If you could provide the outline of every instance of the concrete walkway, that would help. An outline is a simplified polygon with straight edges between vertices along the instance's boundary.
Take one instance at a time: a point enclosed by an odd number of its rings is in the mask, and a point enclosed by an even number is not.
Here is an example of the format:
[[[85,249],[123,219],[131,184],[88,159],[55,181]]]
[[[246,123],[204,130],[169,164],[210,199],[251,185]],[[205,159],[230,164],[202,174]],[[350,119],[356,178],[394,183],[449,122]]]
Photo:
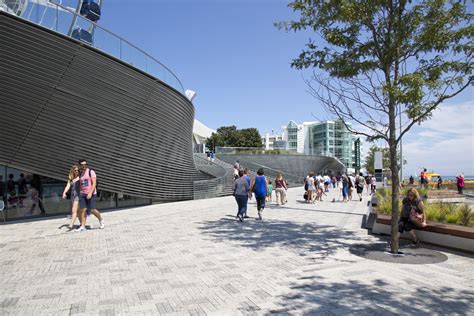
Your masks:
[[[265,211],[263,221],[257,221],[254,200],[249,206],[249,215],[255,217],[242,223],[235,220],[236,204],[232,197],[164,204],[105,213],[106,228],[77,233],[57,228],[67,223],[65,218],[0,225],[0,315],[63,315],[76,314],[99,315],[139,315],[176,314],[180,315],[299,314],[333,315],[350,314],[372,315],[407,314],[431,315],[436,314],[472,314],[474,310],[474,258],[466,254],[442,251],[449,259],[441,263],[425,265],[396,264],[364,259],[348,252],[351,245],[381,242],[378,237],[369,235],[360,225],[369,198],[364,194],[364,202],[336,203],[329,202],[337,193],[330,193],[325,202],[309,205],[302,202],[302,189],[290,189],[288,204],[282,207],[270,204]],[[97,227],[97,221],[92,218],[91,223]]]

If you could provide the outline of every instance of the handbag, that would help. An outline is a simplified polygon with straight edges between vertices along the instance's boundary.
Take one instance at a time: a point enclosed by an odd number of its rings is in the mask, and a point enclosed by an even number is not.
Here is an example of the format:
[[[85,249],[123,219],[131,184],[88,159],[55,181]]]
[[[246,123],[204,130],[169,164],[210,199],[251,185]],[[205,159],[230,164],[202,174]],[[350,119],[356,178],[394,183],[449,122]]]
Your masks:
[[[418,227],[423,227],[426,226],[422,223],[424,223],[424,215],[417,212],[416,211],[413,207],[410,212],[410,221]]]

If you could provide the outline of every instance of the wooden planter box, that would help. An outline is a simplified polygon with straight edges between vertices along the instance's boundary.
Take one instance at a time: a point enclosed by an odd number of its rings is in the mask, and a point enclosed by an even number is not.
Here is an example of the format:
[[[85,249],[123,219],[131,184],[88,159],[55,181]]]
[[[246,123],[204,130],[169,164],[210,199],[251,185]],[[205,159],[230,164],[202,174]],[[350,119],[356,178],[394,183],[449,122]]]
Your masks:
[[[423,228],[417,228],[415,232],[422,242],[441,246],[474,253],[474,228],[450,224],[427,222],[427,226]],[[391,216],[388,215],[376,214],[376,219],[372,229],[372,233],[377,234],[384,234],[391,235]],[[402,235],[408,237],[409,233],[405,233]]]
[[[474,228],[457,225],[431,222],[427,222],[427,226],[424,228],[419,228],[415,230],[415,232],[422,242],[431,244],[474,253]],[[370,230],[375,234],[382,234],[391,235],[391,215],[376,214],[377,199],[375,195],[369,203],[367,214],[365,218],[365,227]],[[405,233],[401,236],[406,237],[410,237],[409,233]]]

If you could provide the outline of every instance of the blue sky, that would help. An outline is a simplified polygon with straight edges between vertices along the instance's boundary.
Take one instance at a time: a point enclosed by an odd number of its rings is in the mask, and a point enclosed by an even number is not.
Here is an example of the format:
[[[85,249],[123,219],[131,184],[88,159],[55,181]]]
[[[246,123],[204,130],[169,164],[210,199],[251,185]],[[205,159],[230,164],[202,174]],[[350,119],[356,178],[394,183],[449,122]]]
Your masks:
[[[141,48],[169,67],[180,79],[186,89],[198,92],[194,104],[196,108],[196,118],[212,128],[235,124],[238,128],[257,127],[262,134],[278,129],[292,119],[298,122],[329,118],[309,93],[302,79],[310,74],[290,68],[291,59],[296,57],[312,34],[308,32],[288,33],[275,29],[273,22],[291,19],[295,15],[287,6],[287,1],[273,0],[136,0],[132,1],[105,0],[103,10],[103,17],[99,23]],[[415,128],[405,139],[404,151],[407,162],[405,174],[416,173],[421,166],[449,175],[459,173],[474,174],[474,97],[472,88],[441,107],[434,115],[433,120]]]

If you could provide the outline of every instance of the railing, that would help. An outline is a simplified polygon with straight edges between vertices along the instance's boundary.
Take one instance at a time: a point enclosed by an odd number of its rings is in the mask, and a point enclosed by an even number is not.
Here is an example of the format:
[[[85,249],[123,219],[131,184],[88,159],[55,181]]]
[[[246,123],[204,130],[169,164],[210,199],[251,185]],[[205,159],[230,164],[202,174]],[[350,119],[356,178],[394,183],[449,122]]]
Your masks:
[[[87,30],[91,35],[91,40],[77,40],[80,42],[93,47],[157,78],[184,94],[184,88],[177,76],[168,68],[153,57],[131,43],[106,29],[78,14],[72,9],[57,3],[41,0],[20,0],[16,1],[10,0],[0,0],[0,9],[11,14],[19,13],[19,17],[46,28],[72,38],[72,29],[78,29]],[[22,8],[21,12],[8,9],[10,8],[16,9],[20,7]]]
[[[200,169],[216,177],[215,179],[206,180],[194,181],[194,199],[202,199],[215,197],[220,196],[225,194],[227,189],[233,184],[232,172],[231,167],[227,169],[220,165],[203,158],[201,154],[195,154],[194,157],[195,165]]]
[[[216,154],[230,154],[237,155],[235,154],[258,155],[306,155],[311,156],[326,157],[337,158],[334,154],[329,151],[327,151],[316,149],[304,149],[303,152],[299,152],[295,149],[268,149],[257,147],[222,147],[216,146],[215,149]]]

